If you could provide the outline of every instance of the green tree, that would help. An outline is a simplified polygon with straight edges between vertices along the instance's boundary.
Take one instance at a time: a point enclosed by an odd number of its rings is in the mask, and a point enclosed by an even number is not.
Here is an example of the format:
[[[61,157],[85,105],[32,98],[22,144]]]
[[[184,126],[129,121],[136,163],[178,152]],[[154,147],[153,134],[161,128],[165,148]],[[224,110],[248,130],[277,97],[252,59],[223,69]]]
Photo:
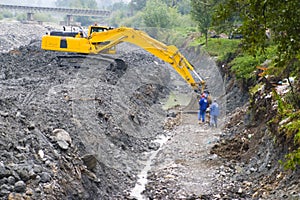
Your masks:
[[[96,9],[97,7],[97,2],[94,0],[56,0],[55,4],[57,5],[55,6],[62,7],[79,8],[83,8]]]
[[[133,15],[139,11],[140,11],[145,8],[147,1],[148,0],[131,0],[129,3],[129,7],[131,11],[131,15]]]
[[[168,7],[166,4],[158,0],[148,0],[146,6],[143,11],[144,11],[143,18],[145,25],[149,27],[171,28],[175,26],[176,24],[176,20],[179,14],[178,15],[177,9]]]
[[[70,7],[71,2],[73,1],[71,0],[56,0],[55,5],[58,7]]]
[[[108,7],[109,10],[114,11],[127,11],[129,7],[129,5],[123,2],[118,2],[116,3],[115,3]]]
[[[208,0],[191,0],[191,15],[193,19],[197,22],[200,32],[205,35],[206,45],[207,47],[208,33],[210,26],[211,28],[212,21],[213,9],[213,5],[212,1]]]
[[[184,0],[186,1],[182,1],[178,3],[178,9],[179,13],[183,14],[184,15],[189,14],[191,11],[191,1],[189,0]]]
[[[99,6],[97,6],[97,2],[94,0],[57,0],[56,2],[56,6],[61,7],[79,8],[84,9],[84,8],[89,9],[95,9]],[[75,20],[79,22],[81,22],[82,25],[89,25],[95,21],[92,17],[78,16],[79,17],[75,17]]]
[[[114,27],[117,27],[121,25],[124,25],[124,20],[127,21],[127,18],[130,18],[129,4],[122,2],[117,2],[108,7],[108,11],[109,10],[112,12],[109,20],[110,25]],[[137,20],[142,20],[141,18]],[[136,12],[136,14],[134,16],[138,14]]]
[[[274,0],[266,0],[262,1],[254,0],[227,0],[218,5],[218,9],[215,15],[216,22],[220,23],[233,18],[238,15],[242,22],[240,30],[244,37],[243,42],[243,47],[254,55],[258,51],[264,52],[265,47],[269,44],[270,38],[265,35],[267,31],[271,36],[272,41],[278,46],[277,50],[278,56],[277,63],[279,67],[290,66],[299,58],[300,46],[300,14],[299,10],[300,4],[299,0],[280,1]]]
[[[87,8],[89,7],[85,7],[85,2],[83,2],[80,0],[72,0],[70,3],[69,7],[74,8]]]
[[[219,4],[215,17],[216,21],[220,23],[238,15],[242,23],[239,29],[243,35],[242,45],[244,49],[254,55],[259,53],[264,54],[268,46],[271,45],[276,47],[276,57],[270,59],[274,61],[269,68],[268,73],[272,73],[272,75],[276,75],[280,78],[286,78],[289,80],[289,76],[297,76],[299,79],[300,69],[300,33],[300,14],[299,10],[300,4],[300,0],[288,0],[284,1],[272,0],[227,0],[222,3],[224,4]],[[280,113],[276,116],[277,120],[282,120],[288,116],[293,120],[279,129],[279,130],[287,135],[287,138],[294,137],[294,144],[291,144],[290,149],[295,150],[288,154],[286,160],[285,167],[295,169],[297,165],[300,166],[300,154],[299,113],[300,92],[299,83],[294,86],[291,85],[291,94],[286,95],[285,99],[291,101],[291,104],[283,106],[280,111],[280,105],[278,109]],[[282,97],[276,95],[278,104],[289,102],[287,101],[282,101]]]
[[[190,8],[190,0],[162,0],[161,2],[165,3],[168,7],[175,8],[179,11],[180,14],[189,14],[191,9]]]

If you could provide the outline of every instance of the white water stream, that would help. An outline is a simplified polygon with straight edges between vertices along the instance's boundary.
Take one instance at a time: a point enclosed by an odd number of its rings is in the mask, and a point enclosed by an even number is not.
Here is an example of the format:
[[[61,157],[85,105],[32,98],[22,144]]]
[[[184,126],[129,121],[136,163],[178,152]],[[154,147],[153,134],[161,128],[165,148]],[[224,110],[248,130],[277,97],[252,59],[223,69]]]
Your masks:
[[[138,179],[136,184],[134,188],[131,190],[130,195],[132,197],[137,199],[138,200],[143,200],[147,199],[142,195],[142,193],[145,189],[145,187],[148,181],[147,179],[147,175],[148,171],[151,169],[152,160],[156,157],[157,153],[161,150],[162,146],[167,142],[170,137],[170,136],[161,135],[153,142],[159,143],[160,145],[158,149],[158,150],[150,152],[150,155],[148,159],[145,164],[145,166],[142,170],[138,176]]]

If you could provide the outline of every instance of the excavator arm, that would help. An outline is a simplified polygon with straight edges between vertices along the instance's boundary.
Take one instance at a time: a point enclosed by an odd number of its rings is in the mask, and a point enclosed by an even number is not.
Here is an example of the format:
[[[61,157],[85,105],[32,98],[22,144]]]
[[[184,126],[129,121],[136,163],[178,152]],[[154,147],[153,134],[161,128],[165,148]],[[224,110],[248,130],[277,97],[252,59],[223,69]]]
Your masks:
[[[204,81],[196,72],[193,67],[189,62],[179,51],[174,45],[168,46],[156,40],[145,33],[145,32],[131,28],[123,27],[119,28],[111,29],[104,29],[100,32],[92,32],[91,29],[89,33],[90,35],[86,38],[82,38],[78,33],[78,37],[71,37],[47,36],[43,36],[42,43],[42,48],[46,50],[52,50],[72,52],[94,54],[96,54],[104,52],[108,52],[117,45],[123,42],[131,43],[138,46],[142,48],[164,61],[170,64],[185,81],[190,84],[195,91],[199,91],[199,89],[203,92],[205,85]],[[194,78],[190,72],[192,72],[199,82],[196,82]]]

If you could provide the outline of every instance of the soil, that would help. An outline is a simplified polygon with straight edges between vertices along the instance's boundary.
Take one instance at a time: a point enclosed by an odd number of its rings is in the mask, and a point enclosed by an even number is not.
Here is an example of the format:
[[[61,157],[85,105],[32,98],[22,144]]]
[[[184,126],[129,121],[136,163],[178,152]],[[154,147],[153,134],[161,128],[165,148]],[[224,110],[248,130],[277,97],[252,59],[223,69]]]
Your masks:
[[[46,51],[40,50],[40,39],[43,33],[52,27],[42,25],[14,23],[13,26],[23,30],[14,32],[22,43],[17,44],[11,37],[10,31],[11,23],[4,22],[1,34],[0,75],[0,158],[0,198],[5,199],[186,199],[300,199],[299,171],[284,171],[277,161],[282,158],[288,147],[273,142],[273,137],[265,125],[268,115],[265,116],[262,109],[258,109],[254,112],[249,111],[248,97],[238,85],[233,76],[222,77],[219,69],[213,59],[202,53],[201,49],[187,48],[181,50],[194,66],[202,66],[195,69],[206,78],[212,96],[219,101],[222,111],[219,128],[212,128],[205,124],[198,124],[197,115],[197,95],[191,89],[171,67],[138,47],[127,44],[120,44],[116,55],[88,56]],[[150,168],[142,196],[136,197],[130,193],[139,179],[139,174],[150,159]],[[272,103],[264,96],[257,96],[258,102],[271,111]],[[169,138],[163,145],[154,141],[161,136]],[[27,30],[37,30],[29,36]],[[151,159],[152,152],[155,157]]]

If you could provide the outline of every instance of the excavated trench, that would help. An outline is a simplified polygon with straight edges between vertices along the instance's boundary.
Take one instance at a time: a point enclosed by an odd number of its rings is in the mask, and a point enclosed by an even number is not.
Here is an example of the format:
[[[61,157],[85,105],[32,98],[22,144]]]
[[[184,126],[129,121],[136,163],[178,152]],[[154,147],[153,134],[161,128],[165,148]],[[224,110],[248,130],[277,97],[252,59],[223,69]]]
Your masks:
[[[45,28],[41,26],[25,26],[37,34],[29,38],[23,35],[15,37],[18,41],[22,40],[25,46],[11,50],[13,41],[1,31],[0,81],[0,199],[7,199],[165,199],[251,199],[252,195],[256,195],[254,188],[261,188],[257,177],[273,172],[268,171],[276,160],[271,156],[274,150],[268,137],[262,135],[263,141],[269,149],[265,158],[251,160],[250,165],[233,161],[223,163],[221,157],[229,155],[224,150],[232,147],[230,155],[239,155],[240,151],[246,156],[249,149],[254,151],[254,147],[237,141],[223,145],[224,141],[219,145],[214,146],[221,136],[243,133],[247,135],[243,119],[246,109],[237,110],[236,120],[227,126],[225,132],[197,124],[197,96],[175,71],[168,65],[136,46],[125,44],[118,45],[118,54],[111,56],[87,56],[45,51],[41,50],[39,40],[32,40],[40,37]],[[232,77],[225,77],[228,94],[225,94],[225,84],[213,58],[208,57],[195,47],[180,50],[195,67],[196,71],[206,79],[208,87],[213,97],[217,98],[221,108],[220,125],[228,121],[228,112],[247,102],[247,95],[240,92]],[[292,179],[294,186],[289,188],[294,198],[299,194],[297,179]],[[274,196],[284,197],[286,193],[283,187]],[[268,199],[267,193],[262,193],[261,198]],[[262,146],[259,150],[265,152]],[[159,137],[164,139],[158,142]]]
[[[192,90],[172,68],[155,57],[133,45],[123,44],[118,46],[119,54],[112,56],[87,56],[45,51],[40,49],[40,41],[29,38],[26,46],[10,50],[6,53],[4,44],[0,58],[1,67],[0,76],[1,93],[0,100],[0,137],[1,147],[0,180],[1,184],[0,193],[1,198],[62,199],[114,199],[135,198],[132,193],[141,174],[146,174],[152,166],[155,155],[163,145],[155,141],[160,137],[169,137],[166,131],[166,117],[172,118],[177,116],[177,111],[163,109],[165,102],[172,101],[179,104],[186,104],[194,94]],[[206,64],[199,56],[199,52],[192,50],[187,56],[195,66],[203,66],[203,69],[197,68],[198,72],[208,76],[206,72],[213,73],[210,67],[211,60],[205,58]],[[177,98],[181,97],[181,102],[177,102]]]

